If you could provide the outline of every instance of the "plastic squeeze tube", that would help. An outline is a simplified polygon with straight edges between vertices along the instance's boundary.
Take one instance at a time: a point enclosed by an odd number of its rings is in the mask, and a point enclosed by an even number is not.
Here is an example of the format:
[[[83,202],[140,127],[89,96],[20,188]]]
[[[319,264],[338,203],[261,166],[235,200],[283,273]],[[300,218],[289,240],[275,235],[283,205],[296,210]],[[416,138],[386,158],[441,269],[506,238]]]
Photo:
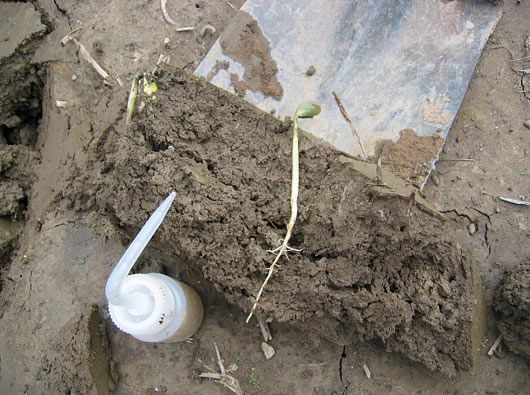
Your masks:
[[[167,213],[177,193],[172,192],[153,213],[120,259],[108,279],[105,291],[108,302],[111,319],[119,329],[144,342],[178,342],[191,337],[199,328],[203,319],[203,306],[200,298],[196,291],[187,285],[168,276],[158,273],[139,274],[127,275],[132,267],[160,225]]]

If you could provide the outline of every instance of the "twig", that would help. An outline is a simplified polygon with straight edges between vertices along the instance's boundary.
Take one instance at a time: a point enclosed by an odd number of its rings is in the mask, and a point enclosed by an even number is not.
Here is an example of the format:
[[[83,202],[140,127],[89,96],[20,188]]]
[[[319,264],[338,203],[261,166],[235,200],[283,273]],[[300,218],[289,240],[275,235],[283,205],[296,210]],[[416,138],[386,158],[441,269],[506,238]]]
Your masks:
[[[223,375],[227,374],[226,373],[223,362],[221,358],[219,350],[216,343],[214,342],[213,342],[217,357],[217,359],[221,374]]]
[[[521,57],[522,58],[511,59],[512,62],[518,61],[522,61],[528,59],[530,59],[530,54],[529,56]]]
[[[355,138],[356,138],[359,145],[361,149],[363,156],[363,157],[366,161],[367,157],[366,151],[358,133],[356,129],[354,128],[353,123],[351,119],[347,113],[340,99],[334,90],[332,93],[334,97],[336,103],[342,116],[346,120],[350,127],[352,133]]]
[[[212,35],[216,32],[216,28],[209,24],[206,24],[201,30],[199,35],[202,39],[208,33]]]
[[[164,19],[165,19],[165,21],[173,25],[177,25],[172,19],[169,15],[168,11],[167,10],[167,0],[161,0],[161,7]]]
[[[180,27],[175,29],[176,32],[188,32],[193,31],[196,29],[192,26],[189,26],[185,27]]]
[[[221,384],[229,389],[233,392],[238,395],[242,395],[242,391],[239,384],[238,380],[226,373],[226,369],[225,369],[218,347],[214,341],[214,347],[216,352],[217,360],[220,370],[221,374],[214,371],[214,370],[203,363],[203,366],[211,372],[205,372],[200,374],[199,377],[204,378],[211,379]]]
[[[499,335],[494,342],[487,353],[487,355],[491,357],[494,353],[500,344],[502,340],[502,334],[499,334]]]
[[[365,373],[368,379],[372,378],[371,377],[371,372],[367,364],[366,363],[365,361],[362,366]]]
[[[437,162],[447,161],[458,162],[456,161],[469,162],[473,162],[476,160],[471,158],[455,159],[446,159],[442,158],[437,160],[439,161]]]
[[[78,48],[80,57],[81,57],[91,65],[99,75],[103,78],[105,83],[110,84],[110,81],[107,80],[110,79],[110,74],[105,71],[95,60],[81,43],[76,39],[69,34],[67,34],[60,42],[62,46],[64,46],[71,42],[75,43]]]
[[[227,3],[232,9],[236,10],[236,9],[233,4],[229,1],[227,1]]]
[[[497,198],[502,201],[513,204],[517,205],[530,206],[530,202],[525,200],[516,199],[507,197],[500,196],[488,193],[486,191],[482,191],[482,194],[495,198]]]
[[[260,288],[250,312],[246,320],[247,324],[255,311],[257,307],[262,294],[275,269],[280,258],[289,251],[288,243],[291,237],[296,219],[298,209],[297,205],[299,186],[299,143],[298,138],[299,118],[312,118],[320,113],[320,105],[312,103],[302,103],[297,109],[293,118],[292,157],[291,192],[290,200],[291,214],[287,227],[286,234],[282,243],[273,262],[269,268],[268,273]]]
[[[256,316],[261,332],[265,342],[272,340],[272,336],[268,327],[267,323],[260,314],[256,314]]]

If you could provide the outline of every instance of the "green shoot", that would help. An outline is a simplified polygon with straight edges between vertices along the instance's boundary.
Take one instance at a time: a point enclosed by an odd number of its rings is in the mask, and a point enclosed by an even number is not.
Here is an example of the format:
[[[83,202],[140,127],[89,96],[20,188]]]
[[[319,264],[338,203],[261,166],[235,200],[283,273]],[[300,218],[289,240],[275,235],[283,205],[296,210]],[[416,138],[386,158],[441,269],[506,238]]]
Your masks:
[[[256,376],[255,368],[252,368],[250,376],[249,383],[257,390],[259,390],[261,386],[261,382],[257,375]]]

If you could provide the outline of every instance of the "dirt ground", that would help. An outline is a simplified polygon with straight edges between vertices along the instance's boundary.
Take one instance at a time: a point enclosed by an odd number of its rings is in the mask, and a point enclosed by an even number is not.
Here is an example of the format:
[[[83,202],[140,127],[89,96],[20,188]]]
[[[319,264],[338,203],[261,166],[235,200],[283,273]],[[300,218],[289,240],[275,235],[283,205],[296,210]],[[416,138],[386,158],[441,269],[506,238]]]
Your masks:
[[[96,193],[79,196],[77,205],[71,203],[71,182],[84,172],[91,156],[105,141],[106,135],[118,129],[125,110],[126,89],[108,88],[86,63],[77,59],[74,47],[61,47],[58,42],[68,32],[82,26],[81,41],[104,67],[128,84],[137,71],[152,69],[161,51],[171,56],[170,63],[191,72],[236,11],[242,1],[169,1],[168,10],[178,25],[195,27],[198,31],[177,33],[164,22],[158,1],[34,1],[48,30],[44,38],[38,41],[30,62],[42,69],[42,118],[37,127],[29,115],[11,129],[19,136],[32,136],[27,128],[35,127],[39,134],[35,142],[30,138],[14,140],[7,146],[16,153],[25,152],[34,170],[30,176],[25,168],[3,171],[12,164],[0,162],[0,170],[9,180],[23,174],[34,182],[32,187],[20,184],[10,215],[26,224],[12,251],[2,263],[0,393],[54,393],[62,390],[53,384],[59,374],[65,382],[77,380],[52,366],[62,364],[52,354],[61,356],[61,339],[74,350],[86,341],[72,340],[71,324],[86,322],[86,308],[97,302],[105,320],[114,370],[117,375],[117,393],[224,394],[228,391],[217,384],[197,378],[203,367],[199,359],[214,366],[214,340],[227,364],[236,363],[239,369],[234,373],[245,393],[280,394],[431,393],[526,393],[530,387],[527,361],[501,347],[493,358],[485,355],[498,333],[492,309],[488,311],[488,332],[475,373],[460,373],[450,380],[396,354],[387,353],[378,342],[341,346],[286,323],[271,323],[276,355],[268,361],[260,351],[261,335],[255,324],[244,325],[246,312],[230,304],[184,260],[171,265],[171,274],[193,285],[200,292],[206,307],[205,321],[193,341],[167,345],[141,343],[116,330],[108,318],[103,291],[105,280],[130,238],[130,224],[113,222],[116,217],[98,218],[98,229],[89,226],[95,218],[79,210],[94,203]],[[427,197],[448,219],[462,245],[472,250],[483,279],[488,305],[504,271],[528,260],[530,224],[529,208],[502,202],[489,196],[530,197],[529,129],[522,125],[530,116],[529,94],[530,80],[517,73],[512,58],[522,58],[530,53],[524,42],[530,33],[530,2],[505,1],[503,16],[485,49],[440,159],[434,180],[426,186]],[[139,271],[169,270],[162,248],[150,248],[140,261]],[[217,30],[201,38],[198,32],[208,23]],[[369,380],[362,369],[363,362],[369,366],[373,376]],[[94,336],[101,336],[101,326],[86,324],[97,329]],[[66,102],[65,108],[56,107],[57,100]],[[171,40],[167,48],[162,45],[166,36]],[[99,136],[93,131],[108,131]]]

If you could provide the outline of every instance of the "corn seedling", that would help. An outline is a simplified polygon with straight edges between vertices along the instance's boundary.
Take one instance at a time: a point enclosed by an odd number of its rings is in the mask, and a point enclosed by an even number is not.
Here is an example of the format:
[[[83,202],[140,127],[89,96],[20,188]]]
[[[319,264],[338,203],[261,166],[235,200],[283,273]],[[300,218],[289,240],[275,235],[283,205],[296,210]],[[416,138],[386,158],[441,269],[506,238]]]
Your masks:
[[[136,105],[137,98],[138,94],[138,87],[140,78],[144,75],[141,73],[137,73],[133,79],[133,80],[131,84],[130,92],[127,104],[127,108],[126,125],[128,126],[133,116]]]
[[[292,235],[295,222],[297,217],[298,207],[297,203],[298,199],[299,183],[299,142],[298,138],[299,122],[299,118],[312,118],[316,116],[320,113],[320,107],[317,103],[306,102],[299,105],[293,117],[292,157],[291,190],[290,200],[291,214],[287,227],[286,234],[281,245],[273,251],[276,255],[274,260],[269,268],[268,273],[257,295],[253,306],[246,320],[247,324],[255,311],[262,294],[276,267],[281,256],[287,254],[288,251],[297,251],[287,245]]]
[[[127,110],[126,123],[127,127],[128,127],[132,119],[134,112],[136,108],[136,104],[139,91],[139,87],[142,79],[143,81],[143,93],[152,100],[156,102],[156,96],[155,94],[159,88],[154,80],[149,80],[149,75],[142,73],[137,73],[133,79],[131,86],[127,104]]]

